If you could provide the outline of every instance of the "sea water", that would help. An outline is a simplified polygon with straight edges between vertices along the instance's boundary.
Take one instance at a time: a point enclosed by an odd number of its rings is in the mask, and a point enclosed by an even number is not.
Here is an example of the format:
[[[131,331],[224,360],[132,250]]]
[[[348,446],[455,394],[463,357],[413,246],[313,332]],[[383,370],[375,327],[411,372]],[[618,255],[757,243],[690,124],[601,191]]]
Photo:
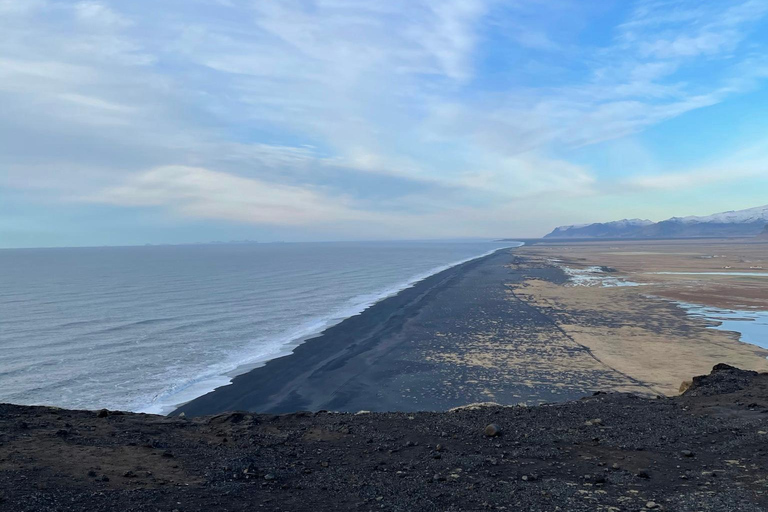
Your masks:
[[[71,408],[107,408],[161,413],[230,381],[231,377],[289,352],[301,341],[432,274],[456,264],[516,243],[484,241],[438,242],[235,244],[168,246],[0,250],[0,401],[21,404],[45,404]]]

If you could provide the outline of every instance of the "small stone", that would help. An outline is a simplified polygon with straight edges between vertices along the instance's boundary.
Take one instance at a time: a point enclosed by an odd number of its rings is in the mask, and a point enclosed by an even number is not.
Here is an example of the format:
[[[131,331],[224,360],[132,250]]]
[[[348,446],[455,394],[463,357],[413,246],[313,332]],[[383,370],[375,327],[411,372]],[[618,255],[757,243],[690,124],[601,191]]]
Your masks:
[[[646,509],[656,509],[660,508],[660,505],[652,501],[650,501],[645,504]]]
[[[688,450],[683,450],[679,453],[684,457],[694,457],[695,454],[692,451]]]
[[[128,470],[130,471],[126,471],[123,475],[123,477],[130,478],[132,478],[136,476],[136,474],[132,471]]]
[[[617,463],[615,463],[610,467],[614,470],[618,470],[620,469],[620,465]]]
[[[174,456],[174,454],[170,451],[167,450],[163,452],[162,457],[167,458],[173,458]]]
[[[488,437],[493,437],[497,436],[501,434],[501,429],[495,424],[490,424],[485,427],[484,431],[484,435]]]
[[[440,452],[444,450],[444,448],[441,444],[437,444],[435,448],[435,451]]]
[[[108,417],[109,415],[109,411],[106,409],[102,409],[98,411],[97,416],[97,417],[102,418]]]
[[[97,477],[97,473],[93,470],[89,470],[91,471],[88,471],[87,476],[93,478]]]
[[[275,478],[276,478],[274,474],[269,473],[264,476],[264,478],[265,480],[270,481],[275,480]]]
[[[643,469],[640,469],[636,474],[637,477],[645,479],[649,479],[650,477],[650,475],[648,471]]]
[[[324,462],[321,462],[321,466],[324,467],[328,467],[329,465],[330,464],[326,461],[322,461]]]

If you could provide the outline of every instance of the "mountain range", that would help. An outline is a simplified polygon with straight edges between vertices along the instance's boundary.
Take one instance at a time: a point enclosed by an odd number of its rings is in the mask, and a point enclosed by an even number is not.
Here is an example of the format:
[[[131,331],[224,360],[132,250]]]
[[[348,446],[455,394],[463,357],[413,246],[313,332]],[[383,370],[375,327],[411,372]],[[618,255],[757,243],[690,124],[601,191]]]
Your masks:
[[[641,219],[627,219],[603,223],[562,226],[556,228],[544,238],[670,238],[705,237],[758,236],[768,231],[768,205],[737,211],[731,211],[704,216],[675,217],[659,222]]]

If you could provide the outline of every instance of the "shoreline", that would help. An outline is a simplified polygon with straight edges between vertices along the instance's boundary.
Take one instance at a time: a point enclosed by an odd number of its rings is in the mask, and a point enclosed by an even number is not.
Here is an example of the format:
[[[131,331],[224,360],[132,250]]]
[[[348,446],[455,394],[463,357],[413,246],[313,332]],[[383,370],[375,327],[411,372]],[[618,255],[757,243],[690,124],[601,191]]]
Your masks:
[[[250,396],[257,385],[253,376],[266,373],[271,374],[261,382],[281,379],[280,373],[284,371],[290,373],[290,367],[303,367],[317,359],[322,362],[324,357],[318,357],[317,353],[334,352],[329,357],[355,343],[343,334],[346,329],[354,330],[360,328],[357,324],[363,324],[363,328],[375,328],[381,317],[392,315],[402,306],[453,275],[464,267],[491,257],[499,252],[509,250],[504,248],[449,267],[417,281],[394,294],[379,300],[358,314],[350,316],[296,345],[289,353],[266,361],[261,365],[246,372],[233,377],[229,383],[178,406],[170,415],[176,415],[183,412],[187,415],[197,415],[221,412],[234,409],[223,405],[222,402],[229,404],[242,404],[243,400],[238,398],[239,395]],[[324,338],[343,338],[330,349],[324,343]],[[234,406],[235,409],[260,410],[250,407]],[[291,412],[289,408],[283,412]]]
[[[507,241],[515,245],[493,249],[481,254],[435,267],[425,272],[413,276],[388,288],[350,299],[353,304],[343,310],[335,311],[320,319],[314,320],[312,326],[305,329],[298,329],[298,333],[283,335],[285,339],[278,352],[240,365],[227,372],[200,378],[169,394],[165,398],[140,408],[136,412],[151,414],[170,414],[187,404],[220,388],[230,385],[234,379],[263,367],[271,361],[292,355],[297,348],[311,340],[322,335],[326,331],[356,316],[363,314],[370,308],[381,302],[397,295],[431,277],[467,263],[488,257],[500,251],[516,249],[523,246],[524,242]]]
[[[292,353],[234,378],[231,383],[178,407],[172,414],[196,416],[235,410],[268,413],[328,410],[341,412],[374,411],[444,411],[471,403],[492,402],[504,405],[553,403],[581,398],[597,391],[628,392],[643,396],[677,395],[681,383],[721,362],[758,371],[768,371],[768,350],[738,341],[733,333],[712,329],[712,322],[689,314],[667,298],[648,295],[653,286],[618,286],[640,274],[623,272],[608,258],[612,253],[581,258],[579,253],[568,253],[569,247],[526,246],[501,250],[440,272],[340,323],[295,348]],[[590,265],[599,265],[601,277],[596,283]],[[567,271],[564,267],[587,268],[588,274]],[[602,278],[609,278],[614,286],[603,286]],[[579,280],[593,286],[577,286]]]
[[[198,416],[232,410],[279,413],[307,410],[361,411],[427,410],[440,411],[474,402],[537,403],[575,399],[599,389],[616,389],[653,394],[643,383],[602,364],[585,347],[564,336],[551,318],[510,294],[509,285],[537,278],[559,285],[568,279],[562,270],[554,267],[524,268],[518,264],[523,260],[513,252],[516,248],[506,248],[439,272],[347,319],[296,347],[291,354],[271,360],[262,366],[234,378],[231,383],[178,407],[171,415]]]

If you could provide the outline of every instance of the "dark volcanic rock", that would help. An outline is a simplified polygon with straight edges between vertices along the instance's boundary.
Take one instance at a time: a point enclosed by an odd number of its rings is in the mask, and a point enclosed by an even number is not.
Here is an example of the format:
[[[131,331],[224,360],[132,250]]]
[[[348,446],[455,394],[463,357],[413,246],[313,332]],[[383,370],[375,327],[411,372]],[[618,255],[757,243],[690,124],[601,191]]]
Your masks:
[[[695,378],[691,391],[672,399],[648,399],[626,394],[602,394],[571,402],[531,407],[472,407],[444,413],[294,414],[277,415],[233,414],[185,419],[136,414],[110,415],[107,422],[92,412],[0,404],[0,510],[25,512],[55,510],[64,512],[149,511],[305,511],[368,510],[403,511],[548,510],[592,511],[597,510],[768,511],[768,495],[764,491],[768,470],[762,462],[768,452],[768,416],[760,411],[768,404],[768,376],[719,364],[708,377]],[[485,437],[485,426],[503,426],[504,436]],[[69,436],[54,435],[65,428]]]
[[[705,396],[718,395],[730,393],[744,389],[758,374],[754,371],[742,370],[726,364],[722,363],[713,367],[712,372],[708,375],[694,377],[690,386],[684,393],[688,396]]]

